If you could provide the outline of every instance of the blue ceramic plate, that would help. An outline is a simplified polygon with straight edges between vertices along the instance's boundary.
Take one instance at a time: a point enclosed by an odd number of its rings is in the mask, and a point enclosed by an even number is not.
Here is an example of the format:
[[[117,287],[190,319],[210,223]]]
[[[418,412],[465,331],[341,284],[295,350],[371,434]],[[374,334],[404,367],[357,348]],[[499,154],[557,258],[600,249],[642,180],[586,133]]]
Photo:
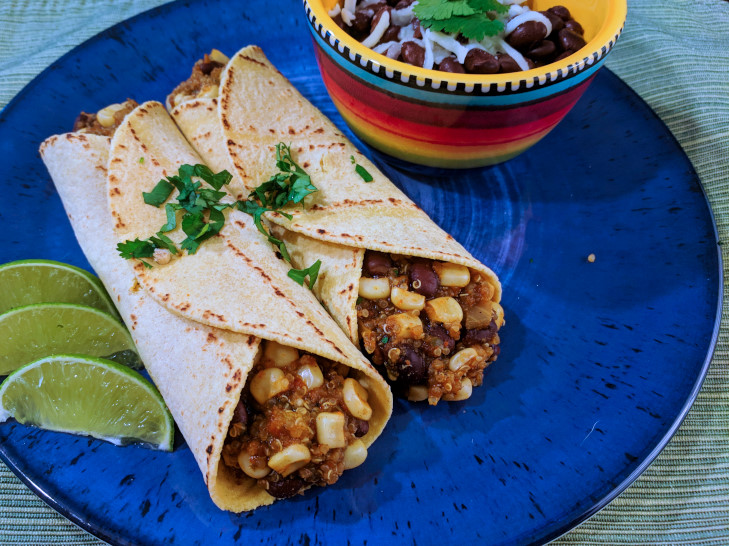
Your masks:
[[[698,178],[683,152],[653,112],[615,76],[603,69],[576,108],[556,130],[526,154],[500,166],[445,175],[408,175],[373,157],[400,187],[503,280],[506,317],[501,356],[469,401],[429,407],[397,402],[392,420],[362,467],[346,473],[336,485],[241,516],[219,511],[210,500],[193,457],[181,439],[172,455],[134,447],[118,448],[103,442],[37,430],[11,423],[0,426],[0,456],[42,499],[85,529],[113,544],[344,543],[539,543],[560,535],[600,509],[636,478],[657,455],[682,421],[704,378],[718,332],[721,287],[720,260],[714,223]],[[259,44],[287,77],[357,143],[328,99],[316,67],[302,7],[297,0],[281,2],[212,0],[166,5],[109,29],[62,58],[28,85],[0,115],[0,155],[4,162],[0,219],[6,241],[0,248],[0,261],[43,257],[89,267],[75,241],[59,199],[37,153],[38,144],[49,135],[69,130],[79,110],[91,111],[125,98],[160,99],[188,75],[195,58],[214,47],[230,53],[249,43]]]

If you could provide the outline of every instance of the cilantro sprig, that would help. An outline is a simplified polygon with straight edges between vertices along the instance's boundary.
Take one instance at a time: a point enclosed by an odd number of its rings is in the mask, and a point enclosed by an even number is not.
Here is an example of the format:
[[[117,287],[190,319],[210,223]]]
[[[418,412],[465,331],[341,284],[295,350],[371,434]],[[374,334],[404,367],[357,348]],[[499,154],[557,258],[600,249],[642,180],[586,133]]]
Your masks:
[[[164,234],[175,229],[178,224],[178,211],[184,211],[179,221],[181,228],[187,236],[180,244],[181,249],[193,254],[197,251],[201,243],[220,232],[225,222],[224,210],[236,205],[232,203],[221,203],[220,199],[227,195],[225,191],[218,191],[225,185],[230,183],[232,176],[227,170],[215,174],[205,165],[184,165],[179,167],[177,175],[169,176],[159,181],[150,192],[143,192],[143,200],[148,205],[159,207],[169,199],[175,189],[179,190],[175,202],[168,202],[165,206],[166,222],[155,235],[143,240],[138,238],[132,241],[128,240],[117,245],[117,250],[124,259],[139,258],[153,258],[155,249],[165,249],[177,255],[180,251],[172,240]],[[201,179],[213,188],[204,188],[201,182],[193,181],[193,177]],[[152,267],[149,263],[143,262],[148,267]]]
[[[419,0],[413,11],[420,21],[421,26],[436,31],[452,34],[459,34],[466,38],[481,41],[487,36],[494,36],[503,30],[504,26],[502,22],[497,19],[497,15],[508,12],[508,6],[502,4],[496,0]]]
[[[309,280],[308,287],[313,287],[317,279],[320,267],[321,267],[321,262],[318,258],[312,265],[305,269],[299,270],[293,268],[288,272],[288,276],[294,280],[294,281],[303,286],[306,276],[309,275]]]
[[[361,165],[357,163],[353,155],[351,155],[350,158],[351,163],[355,165],[355,170],[363,180],[366,183],[372,182],[374,180],[371,174]]]
[[[292,156],[290,146],[279,142],[276,146],[276,165],[279,171],[253,190],[246,201],[238,201],[237,205],[240,210],[252,216],[257,229],[277,248],[286,262],[291,263],[291,258],[284,242],[271,234],[262,223],[262,215],[266,212],[277,212],[290,220],[294,217],[280,210],[285,206],[291,203],[297,204],[303,201],[306,196],[318,191],[307,172],[295,162]],[[314,264],[303,270],[290,269],[288,275],[299,284],[303,285],[305,277],[309,276],[309,288],[314,287],[321,263],[318,259]]]

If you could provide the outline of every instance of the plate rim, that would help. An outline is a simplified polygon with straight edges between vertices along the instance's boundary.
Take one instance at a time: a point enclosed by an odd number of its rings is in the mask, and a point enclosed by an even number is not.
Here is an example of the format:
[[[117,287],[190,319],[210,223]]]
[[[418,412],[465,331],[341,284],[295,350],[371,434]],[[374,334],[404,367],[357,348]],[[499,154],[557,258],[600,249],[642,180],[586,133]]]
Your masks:
[[[711,339],[699,373],[686,400],[669,428],[651,451],[629,475],[606,495],[576,517],[551,532],[545,533],[537,540],[533,540],[530,544],[547,544],[565,535],[601,511],[627,489],[650,467],[675,435],[687,417],[701,390],[706,378],[717,347],[722,319],[724,287],[723,260],[715,214],[703,183],[691,158],[666,123],[643,97],[606,65],[600,69],[606,71],[619,80],[637,100],[648,108],[653,119],[663,126],[673,143],[681,150],[691,166],[691,173],[696,179],[708,212],[713,234],[714,249],[716,253],[718,269],[718,283],[716,311]],[[103,526],[94,524],[74,509],[58,501],[23,471],[6,453],[4,447],[0,444],[0,459],[24,485],[48,506],[84,531],[114,546],[133,546],[137,544],[121,536],[108,532]],[[0,122],[39,82],[47,73],[57,69],[58,65],[81,50],[102,39],[121,27],[156,13],[169,10],[178,2],[170,0],[111,25],[85,40],[57,58],[22,87],[0,111]]]

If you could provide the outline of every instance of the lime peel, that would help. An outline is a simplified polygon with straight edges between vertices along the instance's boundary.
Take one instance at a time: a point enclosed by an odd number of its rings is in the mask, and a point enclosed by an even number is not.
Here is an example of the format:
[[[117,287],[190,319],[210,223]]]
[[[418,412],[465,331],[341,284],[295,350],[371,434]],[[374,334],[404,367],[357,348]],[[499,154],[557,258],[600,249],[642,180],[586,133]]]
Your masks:
[[[66,263],[42,259],[26,259],[11,262],[0,265],[0,285],[5,288],[0,294],[0,312],[4,312],[12,308],[37,303],[58,302],[82,304],[91,306],[116,316],[118,313],[110,297],[98,277],[83,269]]]
[[[28,364],[9,375],[0,385],[0,423],[12,417],[21,423],[59,432],[86,435],[120,445],[127,441],[140,442],[162,451],[171,451],[174,437],[174,422],[158,390],[139,373],[109,360],[81,355],[68,354],[45,357]]]

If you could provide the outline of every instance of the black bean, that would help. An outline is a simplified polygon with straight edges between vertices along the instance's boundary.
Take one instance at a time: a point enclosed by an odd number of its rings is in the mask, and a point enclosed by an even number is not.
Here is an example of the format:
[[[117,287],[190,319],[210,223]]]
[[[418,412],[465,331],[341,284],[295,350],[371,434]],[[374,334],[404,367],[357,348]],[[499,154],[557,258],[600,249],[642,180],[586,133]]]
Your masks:
[[[559,17],[564,21],[571,19],[571,15],[569,11],[566,7],[562,6],[555,6],[548,9],[547,11]]]
[[[73,132],[77,131],[80,129],[87,127],[92,124],[95,117],[95,114],[88,114],[82,111],[76,119],[73,126]]]
[[[276,482],[270,481],[268,483],[268,493],[273,497],[282,499],[292,497],[299,493],[306,485],[304,480],[297,476],[294,475],[283,478]]]
[[[440,283],[438,276],[433,270],[429,262],[420,261],[410,264],[409,271],[410,285],[412,290],[427,297],[431,297],[435,295],[439,287]]]
[[[386,6],[378,10],[375,14],[372,20],[370,28],[370,32],[373,32],[375,28],[380,21],[386,12],[391,16],[392,9],[390,6]]]
[[[438,66],[438,70],[445,72],[456,73],[466,73],[463,67],[458,61],[455,57],[445,57]]]
[[[371,275],[387,275],[392,266],[392,262],[389,255],[380,252],[372,251],[366,251],[364,259],[364,268],[365,272]]]
[[[564,28],[567,28],[580,35],[584,35],[584,30],[580,23],[573,19],[571,19],[564,23]]]
[[[557,36],[558,32],[565,26],[565,22],[557,15],[548,11],[543,11],[539,12],[550,20],[552,27],[552,31],[549,36]]]
[[[461,44],[464,45],[468,45],[469,41],[469,39],[465,37],[460,33],[456,36],[456,40]]]
[[[568,57],[574,53],[576,51],[568,50],[563,52],[560,55],[555,58],[553,62],[559,61]]]
[[[442,340],[442,347],[450,350],[451,352],[455,346],[455,341],[441,325],[430,321],[425,321],[424,330],[426,335],[438,338]]]
[[[221,63],[213,60],[203,61],[200,66],[201,72],[206,75],[210,75],[212,71],[216,68],[225,66]]]
[[[369,425],[368,421],[357,419],[356,422],[356,429],[354,433],[355,437],[361,437],[367,434],[369,430]]]
[[[398,41],[399,39],[400,27],[396,25],[390,25],[383,35],[379,43],[385,43],[393,41]]]
[[[465,59],[464,65],[468,73],[485,74],[493,74],[499,72],[499,62],[494,55],[480,49],[471,49],[468,53]]]
[[[395,9],[398,10],[403,9],[409,6],[416,1],[414,0],[399,0],[395,5]]]
[[[497,58],[500,64],[500,73],[504,73],[517,72],[521,70],[520,66],[517,63],[510,55],[506,54],[498,54]]]
[[[567,28],[563,28],[559,33],[559,43],[564,51],[576,51],[585,46],[586,42],[582,36]]]
[[[395,366],[398,376],[398,380],[408,385],[418,385],[427,383],[428,373],[428,368],[422,357],[413,349],[409,347],[405,347],[401,349],[401,355]]]
[[[425,53],[425,49],[416,43],[411,41],[409,41],[402,44],[401,55],[403,62],[416,66],[423,67]]]
[[[463,343],[468,346],[478,344],[490,344],[498,330],[494,321],[492,321],[487,328],[479,329],[474,329],[468,330],[466,334],[463,338]]]
[[[526,53],[530,58],[539,60],[543,60],[548,58],[553,55],[556,51],[556,46],[553,41],[547,40],[542,40]]]
[[[353,21],[352,19],[351,34],[366,37],[369,33],[372,20],[374,13],[365,10],[356,12]]]
[[[526,21],[515,28],[507,38],[508,43],[518,50],[523,51],[529,50],[537,43],[544,39],[548,33],[546,27],[543,23],[536,21]]]
[[[248,413],[246,409],[245,405],[242,399],[240,399],[234,411],[231,423],[239,423],[245,426],[248,420]]]
[[[355,11],[363,11],[361,12],[369,13],[371,17],[382,8],[387,7],[387,2],[383,0],[375,4],[372,4],[358,9]]]
[[[411,25],[414,30],[414,38],[419,39],[423,39],[422,32],[419,20],[416,18],[412,21]],[[418,66],[422,66],[422,62],[421,64]]]

